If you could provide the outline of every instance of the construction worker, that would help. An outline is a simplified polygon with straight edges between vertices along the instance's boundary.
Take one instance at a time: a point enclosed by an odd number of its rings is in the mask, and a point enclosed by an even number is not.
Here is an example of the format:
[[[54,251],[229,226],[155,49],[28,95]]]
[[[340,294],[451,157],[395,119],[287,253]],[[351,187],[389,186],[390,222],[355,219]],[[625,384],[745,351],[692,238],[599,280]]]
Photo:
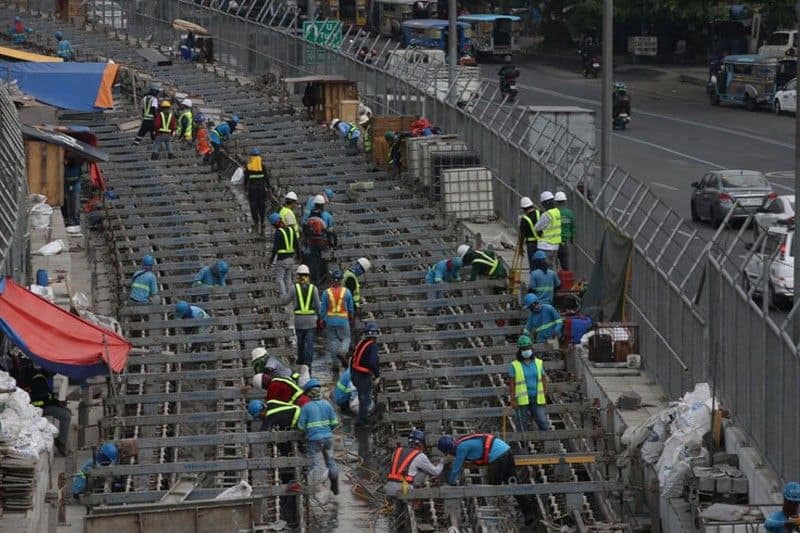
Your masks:
[[[309,266],[301,263],[296,270],[297,282],[294,286],[294,290],[289,292],[282,302],[283,304],[292,303],[294,310],[294,325],[297,341],[297,355],[296,364],[311,366],[313,361],[315,336],[320,308],[320,300],[318,288],[311,283]]]
[[[266,225],[265,219],[267,198],[267,190],[270,186],[262,160],[260,149],[254,147],[249,150],[249,154],[244,173],[243,185],[247,194],[253,225],[252,232],[260,237],[265,237]]]
[[[210,160],[211,166],[211,171],[222,171],[222,156],[221,149],[225,141],[229,139],[239,122],[239,116],[233,115],[230,119],[222,122],[212,129],[209,133],[209,138],[212,148],[212,152]]]
[[[84,161],[77,157],[68,156],[65,158],[63,179],[64,185],[64,202],[61,209],[64,220],[65,226],[75,226],[80,224],[81,198],[81,180],[84,173],[83,170]]]
[[[459,480],[464,463],[469,462],[477,466],[488,466],[487,478],[490,484],[497,485],[508,483],[516,483],[518,478],[514,462],[514,455],[509,445],[501,439],[491,434],[470,434],[457,439],[447,435],[440,437],[437,446],[442,453],[455,456],[448,479],[448,485],[456,485]],[[526,527],[534,521],[534,506],[532,497],[519,495],[515,498],[524,517]]]
[[[225,286],[227,273],[229,272],[229,266],[227,262],[223,260],[218,260],[211,265],[207,265],[201,268],[195,276],[193,280],[193,286]]]
[[[408,133],[397,133],[390,131],[388,131],[383,135],[389,146],[387,157],[387,167],[390,172],[390,176],[394,179],[399,178],[402,167],[402,140],[410,136]]]
[[[211,318],[211,315],[198,306],[192,305],[185,301],[180,300],[175,303],[174,309],[175,317],[179,319],[205,320]],[[207,325],[184,327],[183,331],[185,335],[209,335],[213,328],[213,324],[205,324]]]
[[[198,153],[202,158],[202,163],[207,165],[213,152],[210,142],[209,129],[213,127],[213,121],[209,120],[206,121],[205,117],[199,113],[195,115],[196,127],[196,149]]]
[[[307,451],[312,463],[311,471],[317,471],[320,467],[319,456],[321,452],[327,467],[331,490],[335,495],[339,493],[338,482],[338,469],[333,452],[333,439],[332,431],[339,423],[334,410],[328,401],[321,397],[321,385],[319,381],[312,378],[306,383],[304,388],[305,392],[311,400],[302,407],[297,425],[298,429],[305,431],[307,442]]]
[[[9,29],[9,32],[12,36],[12,43],[16,45],[20,45],[25,43],[27,39],[28,34],[32,33],[31,29],[26,27],[24,23],[19,16],[15,16]]]
[[[575,217],[574,213],[570,208],[566,206],[566,195],[562,190],[555,193],[554,199],[560,214],[561,224],[561,242],[557,253],[558,257],[559,265],[562,270],[569,270],[569,247],[574,243],[575,231]]]
[[[334,376],[340,365],[339,361],[346,367],[344,356],[348,353],[351,340],[351,333],[350,322],[355,313],[354,301],[350,290],[343,286],[342,281],[343,273],[338,269],[334,269],[330,275],[332,285],[322,293],[320,308],[320,315],[326,334],[326,353],[329,359]]]
[[[530,279],[528,292],[532,293],[536,295],[540,303],[552,305],[554,297],[554,291],[560,289],[561,284],[560,279],[553,270],[549,268],[546,254],[541,250],[537,250],[533,256],[533,262],[531,268]]]
[[[355,311],[354,315],[351,319],[351,328],[353,323],[360,315],[362,306],[360,277],[370,270],[371,266],[371,262],[365,257],[361,257],[354,262],[343,274],[343,284],[352,294]]]
[[[268,353],[266,349],[260,346],[251,350],[251,366],[253,369],[255,374],[259,374],[265,372],[266,364],[268,360]]]
[[[297,382],[299,374],[292,371],[279,363],[275,358],[270,357],[265,366],[263,374],[255,374],[252,382],[254,387],[267,391],[265,396],[267,400],[276,400],[301,406],[305,405],[309,400],[302,389]]]
[[[385,493],[388,497],[396,499],[395,508],[395,519],[398,530],[402,528],[402,520],[405,510],[405,503],[397,497],[416,487],[422,487],[426,482],[428,477],[439,477],[445,465],[441,462],[435,466],[425,453],[426,444],[424,432],[414,427],[409,433],[407,446],[398,446],[393,453],[385,487]]]
[[[51,417],[58,421],[58,435],[54,442],[56,449],[61,456],[66,456],[67,451],[72,414],[65,402],[60,402],[53,392],[52,382],[53,374],[48,373],[40,367],[35,366],[29,385],[26,388],[30,396],[31,405],[42,409],[42,416]]]
[[[330,229],[333,225],[333,218],[329,211],[328,205],[332,200],[335,194],[333,190],[329,188],[325,188],[319,195],[309,195],[304,206],[301,223],[305,223],[314,209],[316,197],[320,195],[324,198],[325,209],[322,216],[323,219]]]
[[[559,209],[555,206],[554,195],[549,191],[543,191],[540,196],[540,201],[543,207],[543,211],[535,225],[534,228],[538,236],[537,249],[546,252],[549,264],[554,265],[557,258],[557,254],[561,241],[561,215]]]
[[[116,465],[119,458],[119,450],[115,443],[107,442],[102,445],[92,458],[82,465],[79,471],[73,475],[70,493],[75,497],[86,492],[88,487],[87,473],[98,465],[103,466]]]
[[[146,95],[142,99],[142,109],[141,124],[133,144],[139,146],[145,134],[149,134],[152,140],[155,136],[154,120],[156,111],[159,107],[158,98],[161,88],[159,84],[151,84]]]
[[[789,482],[784,486],[782,510],[771,513],[764,523],[764,527],[768,533],[781,533],[791,531],[797,531],[800,527],[800,483],[796,482]]]
[[[522,308],[529,311],[529,316],[523,334],[533,337],[535,343],[544,343],[551,339],[557,339],[561,336],[563,320],[558,312],[553,306],[539,302],[537,296],[529,293],[525,295]]]
[[[158,160],[162,145],[166,147],[169,159],[174,158],[172,143],[172,137],[176,130],[176,121],[175,116],[171,109],[171,105],[169,101],[165,100],[160,103],[158,114],[156,114],[154,123],[155,135],[151,156],[151,160]]]
[[[494,252],[490,250],[484,251],[475,250],[464,243],[457,248],[457,254],[462,260],[462,265],[471,267],[470,281],[474,281],[481,276],[491,279],[504,279],[508,276],[503,263],[499,258],[496,258]]]
[[[530,270],[533,270],[533,255],[538,249],[537,245],[538,237],[534,228],[540,217],[540,212],[535,207],[532,201],[529,197],[522,197],[520,201],[520,207],[522,211],[522,215],[520,216],[518,246],[525,246],[527,256]]]
[[[532,417],[540,431],[546,431],[551,428],[544,409],[546,402],[546,392],[545,385],[547,381],[542,359],[534,356],[532,339],[526,335],[521,335],[517,341],[517,358],[511,364],[509,368],[509,394],[511,406],[517,409],[518,417],[521,426],[520,431],[526,431]]]
[[[346,155],[358,155],[358,144],[361,136],[361,132],[358,127],[354,124],[334,118],[330,125],[330,129],[338,132],[346,144]]]
[[[284,223],[287,228],[291,228],[295,233],[296,239],[300,239],[301,236],[300,229],[295,211],[298,204],[298,195],[293,191],[289,191],[284,198],[284,203],[279,212],[279,214]]]
[[[70,42],[64,38],[63,34],[60,30],[55,32],[54,36],[57,42],[56,53],[58,57],[62,58],[64,62],[75,61],[75,53],[72,47]]]
[[[295,428],[300,414],[301,407],[295,404],[274,400],[267,401],[266,404],[260,400],[251,400],[248,404],[248,412],[253,419],[262,421],[261,431],[273,429],[284,430],[290,430]]]
[[[155,264],[155,260],[153,256],[148,254],[142,258],[142,268],[133,274],[131,282],[131,287],[129,295],[129,302],[133,304],[150,304],[152,298],[158,295],[158,288],[155,276],[153,270]]]
[[[372,132],[372,122],[370,116],[366,114],[359,115],[358,122],[363,131],[362,138],[365,161],[369,166],[371,164],[373,147]]]
[[[286,226],[278,213],[272,213],[269,217],[269,222],[275,229],[273,240],[273,246],[269,261],[270,265],[274,266],[276,279],[281,297],[286,298],[293,283],[292,274],[294,270],[295,258],[299,256],[299,251],[297,247],[297,238],[294,231],[290,228]]]
[[[379,362],[379,352],[376,338],[379,334],[379,329],[376,323],[370,321],[366,326],[363,339],[355,346],[350,364],[351,376],[352,381],[358,392],[359,406],[356,427],[368,425],[369,408],[372,402],[373,386],[378,384],[380,379]]]
[[[192,99],[186,98],[180,102],[179,111],[180,112],[177,123],[178,124],[176,134],[179,140],[190,142],[194,139],[194,123],[195,123],[192,110],[193,104]]]
[[[314,199],[314,206],[309,216],[303,224],[304,257],[311,269],[312,281],[317,284],[322,284],[328,271],[328,264],[325,252],[331,247],[335,247],[337,243],[336,235],[325,221],[324,212],[325,199],[323,195],[316,195]]]
[[[333,391],[332,398],[335,405],[340,408],[340,410],[345,411],[349,409],[351,402],[354,398],[357,400],[357,392],[351,380],[351,372],[349,368],[346,368],[341,374]]]
[[[426,275],[425,282],[428,284],[448,283],[461,281],[460,269],[463,263],[461,257],[456,256],[449,259],[443,259],[430,267]]]

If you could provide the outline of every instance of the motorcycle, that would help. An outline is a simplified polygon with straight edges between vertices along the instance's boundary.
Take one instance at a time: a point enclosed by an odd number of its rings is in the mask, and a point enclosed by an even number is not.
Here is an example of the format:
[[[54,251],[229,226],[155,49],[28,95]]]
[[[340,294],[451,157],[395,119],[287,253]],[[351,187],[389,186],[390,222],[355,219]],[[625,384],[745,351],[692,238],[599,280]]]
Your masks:
[[[625,130],[630,122],[631,121],[630,98],[629,94],[625,94],[621,96],[615,95],[615,100],[613,108],[612,129],[617,130]]]
[[[518,92],[516,84],[517,80],[520,75],[519,70],[515,68],[514,71],[500,78],[501,99],[505,99],[507,97],[509,102],[512,102],[516,99]]]
[[[612,129],[617,130],[626,130],[628,124],[631,120],[630,115],[626,113],[620,113],[613,117]]]

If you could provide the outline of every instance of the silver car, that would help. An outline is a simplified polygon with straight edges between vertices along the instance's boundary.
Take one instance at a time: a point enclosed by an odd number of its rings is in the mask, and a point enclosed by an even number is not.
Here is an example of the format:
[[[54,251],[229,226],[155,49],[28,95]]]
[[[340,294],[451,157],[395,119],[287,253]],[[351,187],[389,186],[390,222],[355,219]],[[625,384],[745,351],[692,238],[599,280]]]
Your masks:
[[[795,196],[793,195],[782,195],[775,198],[768,198],[765,204],[759,208],[758,212],[754,215],[755,224],[753,225],[754,235],[757,237],[759,233],[765,232],[770,228],[780,223],[785,223],[791,220],[795,215]]]
[[[777,198],[776,194],[762,172],[749,170],[719,170],[709,172],[699,181],[691,183],[694,189],[690,201],[691,216],[693,221],[710,221],[716,228],[738,201],[735,211],[731,214],[731,220],[742,219],[756,212],[769,199]]]

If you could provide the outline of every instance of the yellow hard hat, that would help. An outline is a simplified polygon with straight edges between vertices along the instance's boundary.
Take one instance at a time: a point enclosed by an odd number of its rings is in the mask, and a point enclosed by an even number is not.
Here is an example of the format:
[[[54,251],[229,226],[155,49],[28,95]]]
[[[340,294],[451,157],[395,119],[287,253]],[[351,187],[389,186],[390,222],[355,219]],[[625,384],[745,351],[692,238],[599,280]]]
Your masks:
[[[164,108],[168,108],[171,107],[171,103],[169,101],[165,100],[161,102],[160,107]]]

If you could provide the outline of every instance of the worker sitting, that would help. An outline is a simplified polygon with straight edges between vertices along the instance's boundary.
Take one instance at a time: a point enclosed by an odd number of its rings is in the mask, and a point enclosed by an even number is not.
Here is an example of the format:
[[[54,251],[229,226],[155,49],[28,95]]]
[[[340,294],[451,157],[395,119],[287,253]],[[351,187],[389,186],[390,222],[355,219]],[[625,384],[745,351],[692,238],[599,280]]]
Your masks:
[[[155,260],[153,256],[148,254],[143,257],[142,262],[142,268],[134,273],[131,282],[131,287],[129,295],[129,302],[135,305],[147,304],[151,303],[151,299],[158,295],[158,289],[156,279],[153,270],[155,264]]]
[[[474,281],[480,277],[485,277],[491,279],[504,279],[508,276],[502,261],[502,260],[496,257],[492,250],[483,251],[475,250],[465,244],[461,244],[458,248],[457,254],[461,257],[463,266],[471,266],[471,272],[470,281]]]
[[[56,31],[54,35],[57,43],[56,53],[58,57],[62,58],[64,62],[74,61],[75,57],[75,54],[70,42],[63,37],[63,33],[60,31]]]
[[[514,462],[514,455],[509,445],[501,439],[490,434],[469,434],[458,439],[445,435],[440,438],[437,447],[442,453],[455,456],[448,478],[448,484],[457,485],[465,461],[477,466],[488,466],[487,479],[490,484],[497,485],[508,483],[513,479],[515,484],[518,478]],[[534,506],[532,497],[520,495],[515,498],[523,514],[526,526],[531,524],[534,519]]]
[[[398,446],[392,454],[390,468],[385,486],[385,494],[391,498],[396,498],[414,488],[423,486],[429,477],[439,477],[445,465],[441,462],[435,466],[426,455],[425,433],[419,429],[413,428],[409,434],[407,446]],[[405,512],[405,503],[397,498],[395,505],[395,527],[399,530],[403,529],[402,523]]]
[[[358,145],[361,136],[361,132],[358,127],[354,124],[335,118],[331,121],[330,129],[338,132],[346,144],[346,155],[358,155],[359,151]]]
[[[529,310],[529,317],[522,334],[533,337],[535,343],[544,343],[552,339],[557,339],[561,336],[563,321],[558,312],[553,306],[541,303],[534,294],[526,294],[523,303],[523,309]]]
[[[88,487],[88,482],[87,473],[98,465],[103,466],[116,465],[119,458],[119,449],[114,443],[108,442],[103,444],[93,457],[83,464],[78,472],[73,477],[70,492],[75,497],[86,492]]]
[[[561,285],[560,279],[554,271],[549,268],[546,254],[541,250],[537,250],[533,255],[533,268],[530,274],[530,282],[528,292],[535,294],[540,303],[553,305],[554,291],[560,289]]]
[[[780,533],[788,531],[796,531],[800,526],[800,483],[796,482],[790,482],[785,485],[783,493],[783,500],[782,509],[771,514],[764,523],[764,527],[768,533]]]
[[[544,408],[546,397],[545,386],[546,378],[542,359],[534,356],[531,338],[525,334],[518,338],[517,344],[518,348],[517,357],[511,364],[509,370],[509,382],[511,406],[517,409],[518,420],[521,425],[520,431],[528,431],[529,419],[533,418],[539,430],[544,431],[551,429]]]
[[[335,494],[339,494],[338,479],[338,466],[333,455],[333,438],[332,431],[339,423],[334,410],[330,403],[321,397],[321,383],[315,379],[309,379],[304,388],[307,396],[312,400],[302,407],[297,427],[305,432],[307,441],[307,452],[312,464],[309,475],[310,481],[314,476],[313,472],[318,472],[320,467],[319,456],[321,453],[327,466],[331,491]]]
[[[52,382],[53,374],[34,366],[32,376],[29,382],[23,385],[29,392],[31,404],[42,409],[42,416],[51,417],[57,420],[59,433],[54,443],[59,454],[65,457],[68,449],[68,443],[72,414],[66,403],[59,401],[53,391]]]

